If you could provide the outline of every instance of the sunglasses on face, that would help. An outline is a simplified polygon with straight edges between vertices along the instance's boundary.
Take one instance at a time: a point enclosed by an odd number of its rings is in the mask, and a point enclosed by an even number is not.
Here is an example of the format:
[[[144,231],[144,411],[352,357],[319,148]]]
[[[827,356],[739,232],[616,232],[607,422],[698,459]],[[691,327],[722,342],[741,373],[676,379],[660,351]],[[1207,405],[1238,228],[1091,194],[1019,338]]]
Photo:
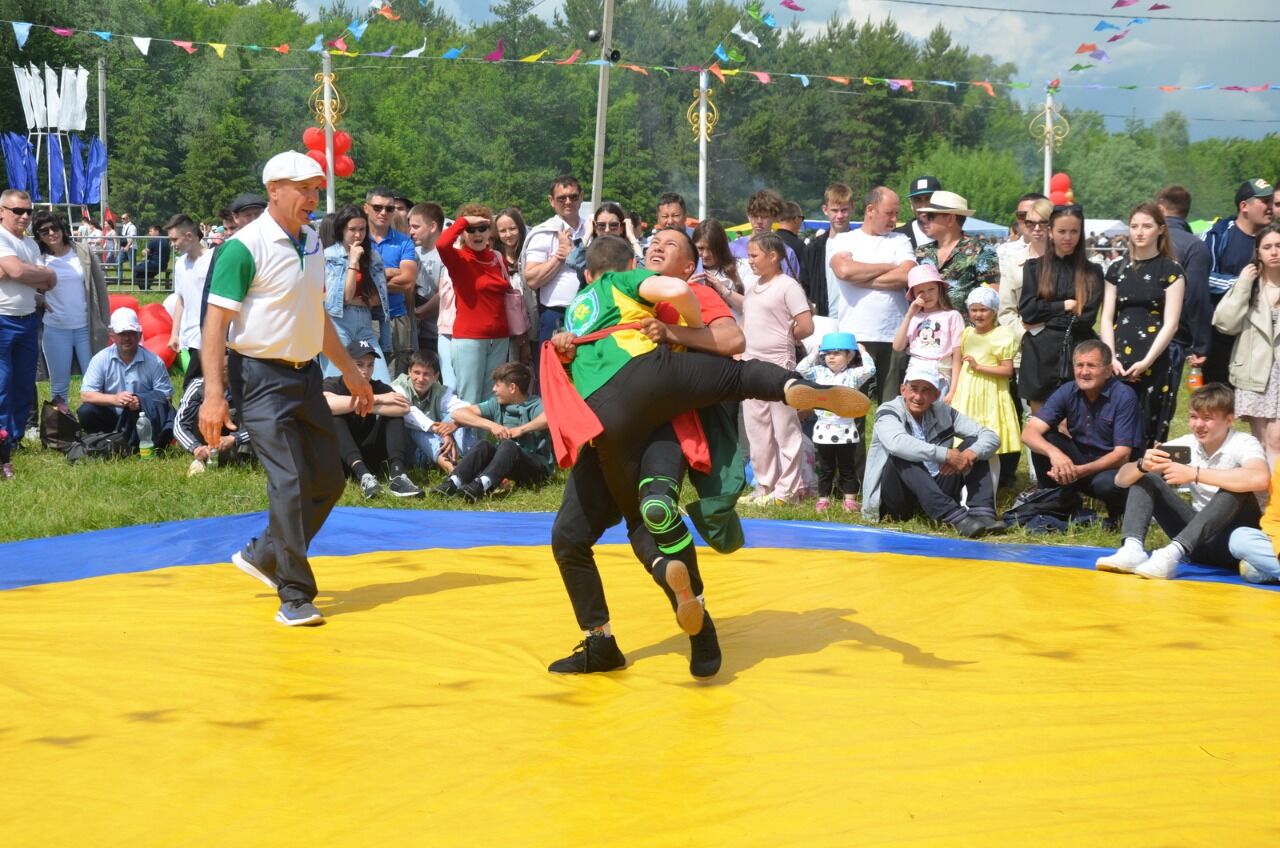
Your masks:
[[[60,232],[59,228],[53,225],[47,225],[36,230],[36,234],[42,236],[46,236],[51,234]]]
[[[466,226],[465,231],[469,234],[480,234],[487,233],[491,230],[491,225],[487,223],[483,224]]]
[[[395,211],[397,207],[393,204],[387,205],[369,203],[369,209],[376,213],[390,213]]]
[[[1028,229],[1044,229],[1049,226],[1049,222],[1040,220],[1035,220],[1025,219],[1025,223]]]
[[[598,231],[622,231],[623,227],[622,223],[618,222],[595,222],[595,229]]]
[[[924,220],[933,220],[937,218],[949,217],[951,215],[948,213],[944,213],[926,212],[922,213]]]
[[[582,194],[578,193],[570,193],[572,194],[567,194],[555,196],[554,199],[557,202],[575,202],[579,200]]]
[[[32,215],[33,207],[9,207],[5,206],[4,209],[19,217]]]

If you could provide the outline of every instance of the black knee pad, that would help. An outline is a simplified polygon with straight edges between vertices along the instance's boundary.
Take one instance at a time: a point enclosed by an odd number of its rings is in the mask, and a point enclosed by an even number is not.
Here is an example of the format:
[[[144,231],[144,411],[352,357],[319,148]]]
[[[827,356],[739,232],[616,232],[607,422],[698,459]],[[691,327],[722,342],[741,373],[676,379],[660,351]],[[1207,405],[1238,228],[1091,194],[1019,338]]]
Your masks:
[[[639,501],[641,517],[651,534],[661,542],[664,536],[675,531],[683,531],[683,522],[679,511],[678,498],[678,484],[670,478],[659,477],[643,479],[639,488]]]

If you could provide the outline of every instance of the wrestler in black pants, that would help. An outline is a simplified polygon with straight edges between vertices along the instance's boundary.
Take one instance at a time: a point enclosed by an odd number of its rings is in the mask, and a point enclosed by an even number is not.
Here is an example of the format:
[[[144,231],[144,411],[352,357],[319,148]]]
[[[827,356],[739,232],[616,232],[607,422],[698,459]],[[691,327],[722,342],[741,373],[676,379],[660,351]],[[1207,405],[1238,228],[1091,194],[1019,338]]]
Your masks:
[[[391,416],[371,415],[360,417],[353,414],[334,416],[334,427],[343,463],[348,470],[352,469],[356,462],[363,460],[371,470],[378,469],[385,461],[390,465],[392,476],[402,472],[406,464],[406,438],[404,418]]]

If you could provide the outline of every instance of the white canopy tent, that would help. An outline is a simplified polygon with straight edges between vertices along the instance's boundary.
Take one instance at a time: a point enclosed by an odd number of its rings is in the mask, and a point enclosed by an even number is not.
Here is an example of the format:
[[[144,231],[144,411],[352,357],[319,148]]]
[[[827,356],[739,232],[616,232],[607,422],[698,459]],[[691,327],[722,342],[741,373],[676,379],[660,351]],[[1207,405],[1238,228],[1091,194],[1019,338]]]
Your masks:
[[[1084,236],[1105,235],[1109,237],[1117,235],[1128,235],[1128,223],[1118,219],[1092,219],[1086,218],[1084,224]]]

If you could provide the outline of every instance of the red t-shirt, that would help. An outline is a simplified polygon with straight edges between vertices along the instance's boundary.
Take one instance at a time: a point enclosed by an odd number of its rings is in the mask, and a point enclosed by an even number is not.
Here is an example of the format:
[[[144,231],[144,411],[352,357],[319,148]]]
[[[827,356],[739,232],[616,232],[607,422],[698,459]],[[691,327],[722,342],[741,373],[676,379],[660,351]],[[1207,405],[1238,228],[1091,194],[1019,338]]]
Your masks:
[[[494,339],[507,337],[509,333],[505,304],[506,293],[512,290],[505,258],[498,252],[489,248],[477,253],[466,247],[454,247],[467,225],[466,219],[460,217],[442,233],[437,243],[437,251],[442,263],[449,271],[456,300],[456,315],[453,328],[453,337],[468,339]]]
[[[700,283],[691,283],[690,288],[697,298],[699,302],[703,324],[708,325],[714,320],[725,317],[734,318],[732,311],[725,302],[723,298],[710,287]],[[656,305],[655,316],[667,324],[677,325],[680,323],[680,316],[677,310],[668,303],[662,302]]]

